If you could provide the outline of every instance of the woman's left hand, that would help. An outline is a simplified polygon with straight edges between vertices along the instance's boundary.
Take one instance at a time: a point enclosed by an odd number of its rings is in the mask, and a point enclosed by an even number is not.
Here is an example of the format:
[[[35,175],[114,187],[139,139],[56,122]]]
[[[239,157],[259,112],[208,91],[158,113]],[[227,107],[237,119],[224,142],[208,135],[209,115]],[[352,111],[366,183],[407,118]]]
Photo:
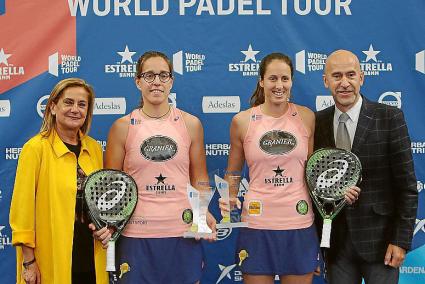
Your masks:
[[[108,247],[108,243],[112,236],[113,230],[105,226],[99,230],[96,230],[96,228],[94,224],[90,222],[89,227],[93,232],[93,236],[94,238],[102,243],[102,247],[105,249]]]
[[[22,276],[26,284],[41,284],[41,276],[39,268],[37,262],[35,262],[33,263],[27,267],[24,267],[23,271],[22,272]]]
[[[207,237],[204,239],[210,242],[216,241],[217,232],[216,231],[216,220],[212,214],[208,211],[207,214],[206,218],[208,227],[212,230],[212,235],[209,237]]]

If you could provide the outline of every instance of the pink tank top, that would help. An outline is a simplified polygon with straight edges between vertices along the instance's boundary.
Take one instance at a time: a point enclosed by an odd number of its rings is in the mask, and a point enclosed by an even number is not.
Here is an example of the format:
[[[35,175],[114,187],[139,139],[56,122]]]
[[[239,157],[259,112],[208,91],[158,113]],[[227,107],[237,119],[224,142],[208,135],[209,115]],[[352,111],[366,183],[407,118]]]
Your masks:
[[[191,226],[184,222],[182,216],[185,209],[191,209],[187,195],[187,185],[190,181],[189,174],[189,150],[191,142],[181,111],[172,107],[169,117],[163,120],[157,120],[147,119],[142,116],[139,109],[134,110],[130,115],[130,123],[125,146],[125,154],[123,170],[134,178],[138,186],[138,203],[132,217],[129,221],[122,234],[128,237],[146,238],[179,237]]]
[[[308,133],[294,104],[289,103],[289,108],[283,116],[276,118],[263,114],[259,106],[252,108],[248,130],[243,143],[244,151],[249,170],[250,182],[248,191],[245,196],[242,214],[242,220],[248,222],[250,228],[259,229],[284,230],[305,228],[311,226],[314,220],[310,198],[305,180],[304,170],[308,152]]]

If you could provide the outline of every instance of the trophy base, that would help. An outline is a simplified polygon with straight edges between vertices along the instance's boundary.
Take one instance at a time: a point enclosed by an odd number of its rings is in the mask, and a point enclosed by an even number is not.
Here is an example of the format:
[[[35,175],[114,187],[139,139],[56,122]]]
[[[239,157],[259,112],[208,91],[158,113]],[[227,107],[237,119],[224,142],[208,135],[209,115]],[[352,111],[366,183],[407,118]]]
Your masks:
[[[216,224],[216,228],[218,229],[225,228],[237,228],[248,227],[248,222],[233,222],[235,223],[229,222],[231,223],[222,223]]]
[[[194,232],[185,232],[183,235],[184,238],[209,238],[213,236],[215,234],[211,233]]]

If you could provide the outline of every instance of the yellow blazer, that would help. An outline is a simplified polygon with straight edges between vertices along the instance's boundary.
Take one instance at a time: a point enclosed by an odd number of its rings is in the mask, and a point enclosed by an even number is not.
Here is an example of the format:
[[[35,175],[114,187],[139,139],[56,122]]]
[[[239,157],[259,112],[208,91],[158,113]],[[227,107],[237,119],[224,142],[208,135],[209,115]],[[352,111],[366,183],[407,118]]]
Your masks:
[[[41,283],[64,284],[71,284],[72,253],[77,184],[77,159],[74,153],[68,150],[55,131],[52,131],[51,135],[45,138],[38,134],[25,143],[19,157],[10,212],[10,223],[12,230],[12,241],[13,245],[23,244],[33,248],[41,276]],[[81,151],[78,161],[79,165],[87,175],[102,168],[102,151],[100,146],[93,138],[80,135],[81,143]],[[97,283],[108,283],[108,277],[105,271],[106,261],[106,252],[102,247],[100,242],[94,241],[94,248],[96,275]],[[22,250],[20,246],[16,246],[17,252],[17,283],[25,283],[22,277]]]

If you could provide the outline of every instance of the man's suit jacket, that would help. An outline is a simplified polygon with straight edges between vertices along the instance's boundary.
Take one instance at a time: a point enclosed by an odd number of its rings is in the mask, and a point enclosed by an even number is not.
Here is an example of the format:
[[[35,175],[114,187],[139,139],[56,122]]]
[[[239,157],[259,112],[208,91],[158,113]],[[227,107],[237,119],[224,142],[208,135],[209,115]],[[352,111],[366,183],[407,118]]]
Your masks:
[[[331,247],[328,253],[329,259],[333,259],[343,243],[344,234],[338,233],[338,228],[344,230],[348,233],[359,256],[368,262],[383,261],[388,243],[410,250],[416,216],[418,195],[411,150],[411,144],[405,120],[402,111],[394,107],[369,101],[364,96],[352,148],[352,152],[359,157],[362,165],[362,180],[359,186],[362,192],[354,205],[345,207],[335,219],[332,226]],[[335,105],[316,113],[315,148],[335,147],[333,121]],[[321,216],[316,216],[318,227],[321,228]]]

